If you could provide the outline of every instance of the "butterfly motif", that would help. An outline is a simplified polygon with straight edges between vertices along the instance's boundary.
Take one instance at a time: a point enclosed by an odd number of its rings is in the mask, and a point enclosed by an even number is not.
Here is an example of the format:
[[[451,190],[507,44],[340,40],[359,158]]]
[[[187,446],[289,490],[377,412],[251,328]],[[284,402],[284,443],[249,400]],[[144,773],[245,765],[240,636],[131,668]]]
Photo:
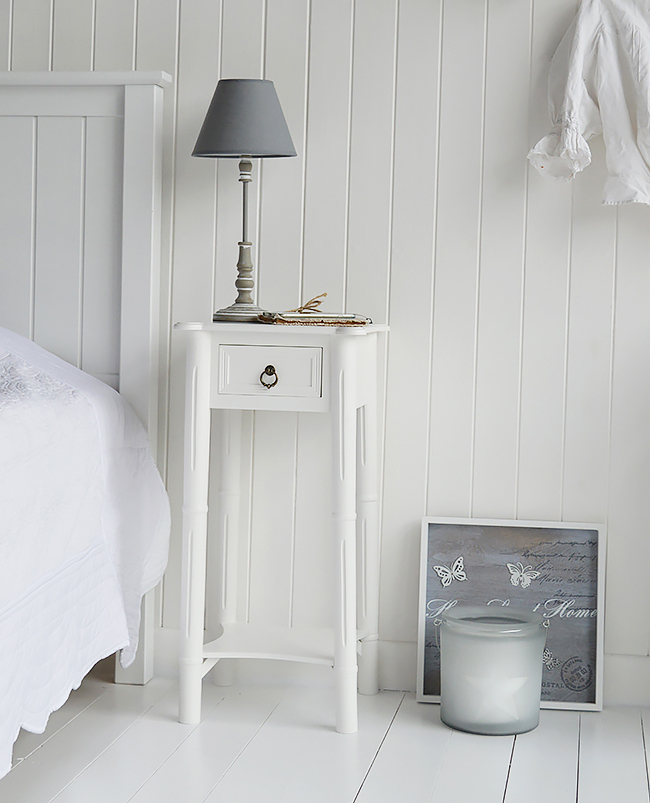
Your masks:
[[[561,661],[553,656],[552,652],[548,648],[544,648],[543,653],[542,659],[543,663],[547,668],[552,669],[556,668],[560,665]]]
[[[444,565],[435,565],[432,567],[441,579],[441,583],[444,588],[450,585],[453,579],[460,581],[464,581],[468,579],[464,569],[464,560],[463,556],[459,556],[454,562],[450,568]]]
[[[532,580],[539,576],[540,572],[532,570],[532,566],[524,566],[520,561],[515,564],[509,563],[506,564],[511,575],[510,580],[512,585],[516,586],[520,584],[522,588],[526,588],[530,585]]]

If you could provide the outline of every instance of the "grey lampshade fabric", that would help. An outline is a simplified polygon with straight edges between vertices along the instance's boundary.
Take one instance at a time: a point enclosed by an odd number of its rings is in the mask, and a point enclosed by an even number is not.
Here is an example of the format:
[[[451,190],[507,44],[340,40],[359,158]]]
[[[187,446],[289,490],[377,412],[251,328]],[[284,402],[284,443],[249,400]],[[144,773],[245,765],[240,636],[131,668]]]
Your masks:
[[[222,79],[218,83],[192,154],[198,157],[222,157],[239,158],[243,156],[258,157],[284,157],[297,156],[272,80],[255,79]]]

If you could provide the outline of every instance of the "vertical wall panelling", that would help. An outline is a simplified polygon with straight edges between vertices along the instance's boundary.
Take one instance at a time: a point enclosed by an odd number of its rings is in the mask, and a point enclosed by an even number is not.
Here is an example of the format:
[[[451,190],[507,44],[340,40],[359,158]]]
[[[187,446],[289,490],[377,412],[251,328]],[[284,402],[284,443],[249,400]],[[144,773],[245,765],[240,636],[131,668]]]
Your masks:
[[[79,365],[81,354],[81,332],[78,325],[83,292],[82,277],[83,236],[82,223],[84,197],[83,188],[85,165],[85,124],[83,118],[41,117],[38,122],[36,219],[38,223],[35,259],[36,272],[34,340],[40,345],[53,351],[75,365]]]
[[[616,207],[600,205],[606,175],[604,147],[599,139],[591,142],[593,163],[575,182],[573,200],[573,224],[571,241],[566,392],[562,503],[562,520],[606,522],[607,516],[609,439],[610,435],[610,377],[612,358],[612,341],[614,273],[616,256]]]
[[[220,4],[210,0],[190,6],[181,3],[179,23],[179,68],[175,81],[178,95],[175,152],[174,220],[173,261],[175,267],[174,276],[172,317],[176,320],[189,320],[198,315],[200,320],[208,320],[213,312],[212,281],[214,265],[215,213],[215,172],[217,160],[192,158],[191,154],[219,76],[221,15]],[[202,303],[197,311],[195,298],[197,286],[202,288],[200,295]],[[191,258],[191,268],[186,264]]]
[[[221,5],[213,0],[204,0],[191,5],[181,3],[179,17],[178,60],[179,66],[175,81],[178,99],[175,150],[175,166],[173,200],[173,236],[171,240],[173,272],[172,280],[171,321],[210,320],[213,310],[214,241],[215,225],[215,160],[192,158],[191,153],[219,76]],[[167,482],[171,501],[174,532],[179,534],[181,525],[184,386],[184,345],[181,338],[172,333],[169,386],[169,418]],[[174,538],[171,545],[169,566],[164,587],[164,622],[167,627],[178,627],[180,604],[180,538]]]
[[[413,642],[416,637],[416,623],[412,612],[416,611],[420,521],[426,510],[430,368],[431,293],[438,143],[439,71],[442,1],[423,5],[415,0],[400,0],[398,23],[392,243],[391,262],[388,371],[386,418],[380,621],[380,639],[392,642]],[[381,682],[387,682],[385,671],[391,657],[384,648],[382,661],[384,674]],[[412,644],[405,648],[411,658]],[[414,671],[414,660],[409,669]]]
[[[94,70],[132,70],[135,66],[135,41],[138,0],[96,0],[95,23]]]
[[[347,263],[345,308],[350,312],[365,314],[377,322],[387,322],[389,310],[394,189],[396,84],[399,0],[355,0],[352,75]],[[384,431],[387,342],[385,337],[379,340],[379,431]],[[434,87],[427,90],[433,96]]]
[[[646,311],[650,293],[649,224],[650,210],[644,206],[629,205],[618,209],[618,229],[616,307],[613,374],[609,509],[608,601],[606,636],[607,652],[647,655],[649,646],[647,612],[650,608],[650,587],[645,578],[650,559],[650,540],[648,536],[648,479],[650,475],[650,432],[647,421],[650,398],[650,363],[647,352],[650,335],[650,321]]]
[[[522,286],[528,138],[524,123],[529,100],[530,77],[531,7],[524,2],[489,2],[486,53],[484,140],[482,178],[479,285],[473,456],[473,490],[470,513],[477,517],[514,518],[516,507],[516,493]]]
[[[523,310],[523,325],[519,464],[517,516],[524,519],[557,520],[561,518],[567,330],[567,304],[569,284],[573,185],[546,179],[529,168]],[[550,59],[566,28],[560,28],[561,9],[567,3],[534,3],[531,87],[531,122],[529,134],[531,145],[549,131],[546,84]]]
[[[136,69],[141,70],[157,70],[162,69],[172,77],[172,84],[164,89],[162,148],[161,251],[160,284],[160,319],[166,322],[171,321],[171,298],[174,204],[174,175],[176,164],[175,139],[177,134],[179,10],[180,0],[139,0],[137,10]],[[168,329],[167,342],[161,344],[159,403],[159,431],[165,435],[158,442],[157,463],[165,480],[167,472],[169,412],[171,329]],[[158,603],[162,609],[162,596]]]
[[[253,469],[252,528],[250,562],[249,617],[254,624],[274,623],[287,626],[291,623],[295,529],[294,517],[295,503],[295,473],[297,417],[294,413],[255,414],[255,441]]]
[[[13,19],[13,1],[11,0],[2,4],[0,8],[0,70],[11,70],[12,31]]]
[[[52,43],[52,70],[71,71],[88,70],[92,68],[93,61],[95,14],[95,6],[96,0],[56,0],[54,7]]]
[[[293,507],[296,433],[296,413],[287,413],[279,415],[254,413],[244,417],[244,433],[248,435],[242,454],[242,471],[244,480],[241,504],[240,519],[244,545],[240,553],[243,583],[240,589],[240,600],[245,600],[245,608],[238,613],[252,621],[274,621],[278,624],[288,624],[291,590],[291,564],[293,552]],[[267,47],[267,0],[224,0],[221,39],[220,78],[264,78],[264,66]],[[217,220],[215,266],[215,308],[223,307],[232,303],[236,295],[234,287],[237,258],[237,243],[241,238],[241,188],[237,159],[219,159],[217,167]],[[260,258],[263,248],[259,226],[261,199],[264,187],[264,159],[253,160],[253,181],[249,186],[249,236],[252,242],[256,282],[255,298],[260,303],[265,303],[260,294],[265,262]],[[274,470],[270,461],[277,460],[273,482],[267,472]],[[279,442],[281,451],[278,455],[272,446]],[[288,166],[282,158],[280,168]],[[277,49],[277,39],[270,46]]]
[[[395,75],[396,21],[396,0],[357,0],[355,4],[351,122],[347,274],[345,306],[348,310],[368,315],[378,322],[386,320],[388,296],[389,249],[391,229]]]
[[[180,0],[138,0],[137,7],[136,30],[136,58],[135,69],[142,70],[163,69],[171,75],[176,76],[177,68],[179,25],[179,10]],[[169,107],[174,111],[175,103],[168,103]]]
[[[322,414],[302,413],[298,417],[298,433],[296,463],[296,493],[295,538],[292,623],[296,626],[331,627],[335,601],[335,585],[330,581],[334,567],[334,550],[331,537],[331,477],[329,457],[331,438],[328,418]]]
[[[350,124],[351,54],[353,14],[353,0],[312,0],[309,77],[309,98],[307,126],[305,219],[304,224],[304,280],[303,293],[305,300],[323,292],[328,292],[327,309],[343,310],[347,261],[347,231]]]
[[[221,35],[220,78],[262,78],[262,66],[260,54],[264,46],[264,0],[224,0]],[[215,281],[215,308],[222,308],[231,304],[236,296],[234,285],[238,255],[237,243],[241,238],[242,221],[241,202],[241,184],[238,180],[238,159],[216,159],[218,177],[217,192],[216,276]],[[261,184],[262,171],[260,165],[261,160],[253,160],[253,180],[249,186],[249,235],[253,244],[253,261],[256,275],[259,271],[258,248],[258,217],[256,213]],[[206,100],[204,115],[214,90],[214,85]]]
[[[11,55],[11,70],[51,70],[52,42],[52,12],[53,0],[14,0],[13,5]]]
[[[434,275],[435,291],[433,330],[430,461],[428,508],[442,515],[469,515],[471,501],[473,406],[476,348],[476,316],[479,261],[478,241],[483,187],[482,152],[484,132],[485,52],[487,0],[456,0],[445,4],[443,21],[442,80],[440,115],[440,151]]]
[[[260,162],[262,181],[258,258],[259,300],[265,307],[278,310],[296,307],[302,300],[302,237],[306,138],[307,94],[311,13],[311,0],[268,0],[266,12],[264,77],[274,81],[297,152],[297,157]],[[288,592],[282,596],[281,610],[286,621],[297,625],[318,624],[328,627],[332,617],[320,615],[331,600],[326,580],[331,562],[329,532],[330,511],[329,496],[329,473],[322,471],[330,447],[327,421],[322,415],[285,413],[282,420],[256,412],[256,453],[274,440],[273,427],[283,426],[284,451],[288,452],[282,463],[285,491],[282,505],[291,505],[282,518],[286,551],[282,576],[288,577]],[[255,494],[256,505],[265,482],[261,474],[256,473]],[[287,53],[287,38],[294,43]],[[262,499],[270,498],[267,490]]]
[[[12,254],[14,264],[8,265],[6,255],[1,261],[3,290],[0,294],[0,325],[27,337],[32,335],[33,320],[34,260],[35,150],[36,122],[34,117],[0,118],[0,187],[13,187],[20,188],[11,194],[4,192],[0,193],[0,242],[5,255]]]
[[[267,5],[266,24],[264,77],[273,81],[297,152],[297,157],[261,160],[256,163],[260,178],[261,194],[259,239],[257,253],[257,280],[259,301],[265,308],[276,310],[295,308],[301,303],[302,243],[302,226],[304,186],[306,94],[310,9],[310,0],[269,0]],[[287,40],[293,45],[287,49]],[[232,256],[227,264],[232,264]]]
[[[248,570],[245,589],[247,604],[246,614],[251,622],[287,624],[291,622],[295,525],[295,474],[297,414],[255,412],[253,450],[249,452],[252,495],[249,501],[243,497],[245,522],[247,504],[251,505],[248,543],[241,557]],[[222,77],[264,78],[265,54],[270,51],[277,59],[277,9],[270,10],[273,23],[269,32],[267,0],[247,0],[235,3],[231,0],[224,4],[221,69]],[[221,306],[234,300],[236,244],[241,234],[241,185],[238,181],[237,160],[220,160],[217,203],[217,295],[223,287]],[[259,256],[264,250],[259,223],[260,202],[264,191],[265,167],[264,160],[254,160],[254,179],[249,192],[249,224],[257,276],[261,277],[257,298],[260,303],[265,303],[259,293],[265,266]],[[300,186],[295,182],[284,184],[289,176],[280,173],[290,160],[277,159],[280,176],[271,169],[271,180],[279,179],[295,199],[300,197]],[[298,101],[302,100],[304,61],[303,48],[297,48],[294,64],[300,83]],[[273,281],[272,265],[269,265],[270,281]],[[283,201],[278,197],[280,210]],[[292,306],[288,301],[283,307]]]
[[[180,0],[139,0],[137,9],[136,32],[136,70],[162,69],[172,76],[172,86],[166,88],[163,108],[161,230],[160,301],[160,321],[171,322],[172,266],[174,214],[174,176],[176,165],[175,141],[177,130],[177,120],[179,49],[179,12]],[[157,462],[163,477],[167,480],[168,452],[170,376],[171,341],[171,327],[167,328],[166,342],[161,344],[160,362],[159,409],[158,413],[159,429],[162,436],[158,441]],[[162,624],[165,577],[162,585],[157,589],[156,610],[157,623]]]

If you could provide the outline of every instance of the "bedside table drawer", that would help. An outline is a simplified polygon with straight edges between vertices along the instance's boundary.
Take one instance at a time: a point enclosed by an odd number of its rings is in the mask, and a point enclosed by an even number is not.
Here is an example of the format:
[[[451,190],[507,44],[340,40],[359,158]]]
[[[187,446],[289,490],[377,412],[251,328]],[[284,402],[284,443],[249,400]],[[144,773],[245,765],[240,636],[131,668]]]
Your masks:
[[[264,398],[280,397],[285,398],[318,399],[322,394],[322,375],[323,349],[319,347],[285,346],[265,346],[220,344],[219,349],[219,365],[217,393],[221,396],[252,396]]]

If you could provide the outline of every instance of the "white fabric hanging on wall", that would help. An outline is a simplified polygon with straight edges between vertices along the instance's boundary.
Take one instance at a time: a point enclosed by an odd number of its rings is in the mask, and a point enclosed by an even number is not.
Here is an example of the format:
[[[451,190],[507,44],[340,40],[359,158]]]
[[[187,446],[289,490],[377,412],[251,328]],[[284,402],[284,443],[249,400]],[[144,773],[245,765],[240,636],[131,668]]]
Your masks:
[[[650,203],[650,0],[582,0],[576,16],[553,57],[549,79],[549,105],[553,128],[528,154],[528,158],[541,174],[568,181],[590,164],[591,156],[588,140],[602,132],[605,144],[608,173],[603,199],[604,204]]]

